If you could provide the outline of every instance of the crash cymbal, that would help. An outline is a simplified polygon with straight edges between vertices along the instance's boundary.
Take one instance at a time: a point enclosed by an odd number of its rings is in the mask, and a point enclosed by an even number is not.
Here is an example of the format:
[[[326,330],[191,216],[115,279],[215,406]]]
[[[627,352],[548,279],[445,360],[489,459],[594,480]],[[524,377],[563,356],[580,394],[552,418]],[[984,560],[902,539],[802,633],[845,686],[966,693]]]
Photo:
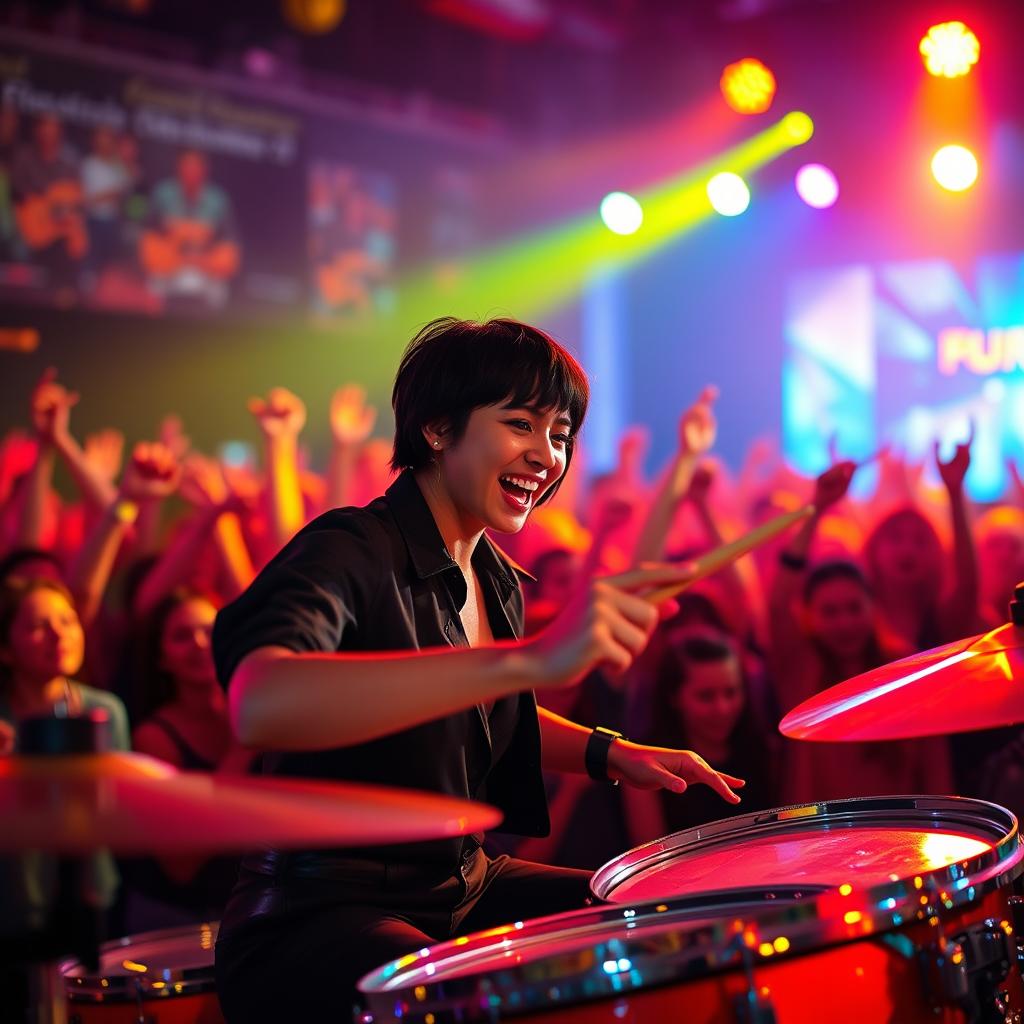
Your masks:
[[[162,854],[238,852],[263,846],[290,848],[341,847],[402,843],[457,836],[491,828],[501,821],[501,812],[489,806],[435,794],[367,785],[261,777],[225,776],[179,771],[164,762],[140,754],[102,753],[58,756],[11,756],[0,759],[0,853],[35,850],[78,855],[103,847],[122,854]]]
[[[1024,626],[1009,623],[990,632],[907,657],[845,681],[818,694],[791,710],[778,726],[784,735],[798,739],[825,741],[854,741],[900,739],[988,729],[1024,722]]]

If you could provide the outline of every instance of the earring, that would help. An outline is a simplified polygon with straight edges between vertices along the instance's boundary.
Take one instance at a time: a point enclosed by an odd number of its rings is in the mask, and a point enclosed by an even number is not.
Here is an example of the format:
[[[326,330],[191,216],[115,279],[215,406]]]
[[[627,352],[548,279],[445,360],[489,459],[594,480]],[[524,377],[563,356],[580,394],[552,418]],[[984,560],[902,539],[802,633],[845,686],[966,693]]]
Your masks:
[[[435,440],[433,443],[433,447],[439,449],[441,446],[439,441]]]

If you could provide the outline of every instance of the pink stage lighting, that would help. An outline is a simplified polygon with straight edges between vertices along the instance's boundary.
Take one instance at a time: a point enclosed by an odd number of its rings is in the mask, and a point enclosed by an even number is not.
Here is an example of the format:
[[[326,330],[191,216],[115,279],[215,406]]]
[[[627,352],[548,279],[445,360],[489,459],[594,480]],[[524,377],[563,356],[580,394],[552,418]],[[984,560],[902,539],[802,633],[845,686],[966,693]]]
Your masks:
[[[802,200],[808,205],[817,209],[827,209],[836,203],[839,193],[838,182],[834,173],[827,167],[821,164],[814,163],[805,165],[798,170],[795,179],[795,187]]]

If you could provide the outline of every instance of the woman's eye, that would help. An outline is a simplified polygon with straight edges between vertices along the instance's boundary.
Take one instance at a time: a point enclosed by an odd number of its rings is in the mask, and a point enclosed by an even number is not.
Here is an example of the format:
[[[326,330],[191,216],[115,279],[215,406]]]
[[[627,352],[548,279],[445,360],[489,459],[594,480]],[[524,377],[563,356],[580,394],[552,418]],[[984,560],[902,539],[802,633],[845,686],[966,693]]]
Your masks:
[[[516,419],[508,421],[510,425],[518,429],[527,431],[531,429],[531,426],[529,422],[521,419]]]
[[[564,446],[566,446],[571,443],[571,438],[567,435],[564,434],[554,435],[553,440],[559,443]]]

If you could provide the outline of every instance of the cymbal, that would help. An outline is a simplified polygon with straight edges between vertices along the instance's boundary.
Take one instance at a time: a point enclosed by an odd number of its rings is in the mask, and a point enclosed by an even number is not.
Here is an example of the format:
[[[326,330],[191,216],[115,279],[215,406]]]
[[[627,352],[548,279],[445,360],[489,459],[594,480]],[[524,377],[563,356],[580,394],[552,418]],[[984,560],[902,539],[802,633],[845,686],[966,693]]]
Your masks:
[[[102,753],[59,756],[11,756],[0,759],[0,853],[34,850],[80,855],[103,847],[122,854],[205,854],[239,852],[264,846],[290,848],[343,847],[400,843],[458,836],[495,827],[502,814],[490,806],[436,794],[360,784],[262,777],[224,776],[179,771],[164,762],[141,754]]]
[[[894,662],[837,684],[800,704],[783,718],[778,728],[784,735],[798,739],[825,741],[854,741],[900,739],[988,729],[1024,722],[1024,626],[1009,623],[990,632],[935,648]]]

